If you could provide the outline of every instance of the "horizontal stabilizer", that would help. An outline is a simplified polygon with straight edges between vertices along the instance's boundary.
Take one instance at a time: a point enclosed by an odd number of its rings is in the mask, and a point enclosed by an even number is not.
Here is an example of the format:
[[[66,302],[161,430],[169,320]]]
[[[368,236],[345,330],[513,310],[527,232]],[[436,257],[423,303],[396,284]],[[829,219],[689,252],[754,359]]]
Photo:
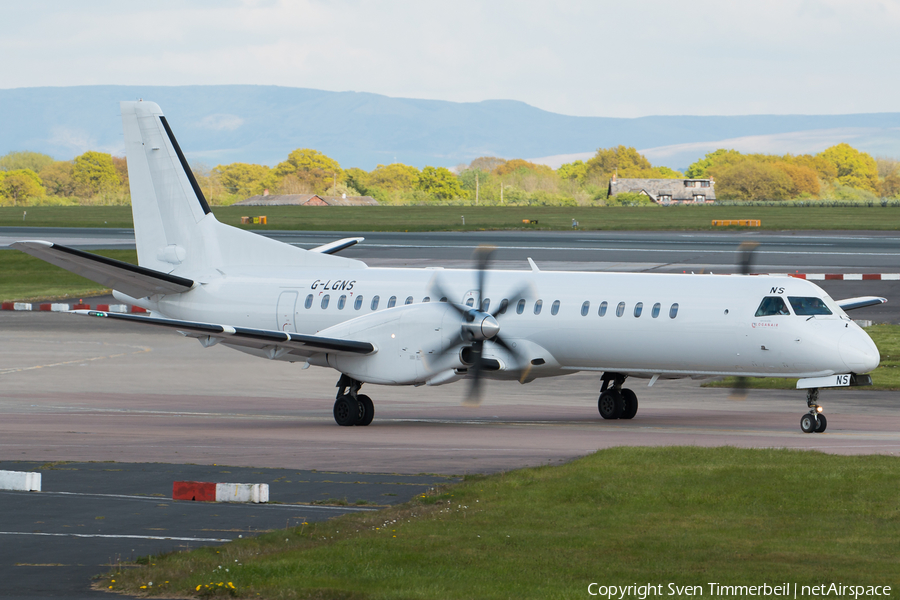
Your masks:
[[[323,254],[334,254],[352,246],[360,242],[364,241],[365,238],[361,237],[355,237],[353,238],[345,238],[338,240],[310,249],[310,252],[313,252]]]
[[[124,293],[134,298],[141,298],[153,295],[180,293],[190,290],[194,284],[192,280],[164,273],[154,270],[45,241],[20,241],[9,245],[11,247],[106,286]]]
[[[220,342],[227,345],[264,350],[269,350],[271,354],[270,359],[289,354],[304,356],[320,353],[372,354],[376,349],[371,343],[280,331],[256,329],[215,324],[88,310],[77,310],[72,312],[85,315],[173,329],[192,337],[199,338],[206,347]]]
[[[880,297],[867,296],[865,297],[857,297],[836,301],[842,310],[846,311],[873,306],[888,302],[886,298]]]

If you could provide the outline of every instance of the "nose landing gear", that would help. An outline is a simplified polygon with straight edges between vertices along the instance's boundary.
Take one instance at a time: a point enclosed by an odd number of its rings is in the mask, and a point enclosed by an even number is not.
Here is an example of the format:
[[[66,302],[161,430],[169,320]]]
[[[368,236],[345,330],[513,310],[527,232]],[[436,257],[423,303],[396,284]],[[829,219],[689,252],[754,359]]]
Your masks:
[[[609,373],[604,375],[598,401],[598,409],[602,419],[631,419],[635,416],[638,409],[638,397],[632,390],[621,387],[627,377],[625,375]],[[610,382],[614,383],[611,387]]]
[[[818,404],[818,400],[819,392],[818,388],[811,388],[807,390],[807,403],[810,410],[801,417],[801,430],[805,433],[816,433],[825,432],[827,425],[827,420],[822,412],[823,407]]]

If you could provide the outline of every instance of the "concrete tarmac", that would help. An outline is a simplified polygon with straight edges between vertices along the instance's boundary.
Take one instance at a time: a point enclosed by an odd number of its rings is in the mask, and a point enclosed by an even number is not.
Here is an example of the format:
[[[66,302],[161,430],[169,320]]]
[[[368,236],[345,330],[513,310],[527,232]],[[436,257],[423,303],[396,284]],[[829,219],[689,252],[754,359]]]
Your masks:
[[[45,597],[96,598],[102,594],[90,590],[91,578],[121,563],[129,563],[142,556],[224,543],[230,540],[322,520],[351,512],[377,510],[377,507],[404,501],[435,486],[455,479],[433,475],[361,474],[357,473],[248,468],[214,465],[188,465],[94,462],[90,463],[1,461],[0,470],[35,471],[42,473],[42,493],[0,491],[0,597],[40,598]],[[173,481],[267,483],[270,487],[270,504],[229,504],[171,500]]]
[[[602,422],[596,410],[599,374],[583,373],[521,385],[515,382],[487,382],[482,407],[461,406],[464,384],[427,388],[364,387],[376,404],[375,422],[369,427],[336,427],[331,414],[337,374],[330,370],[254,358],[221,346],[204,349],[195,341],[170,332],[64,314],[0,312],[0,459],[33,461],[80,460],[189,463],[414,474],[422,472],[449,474],[487,472],[567,460],[601,448],[619,445],[682,444],[804,448],[839,453],[889,453],[900,451],[900,412],[896,393],[846,389],[821,393],[830,426],[825,434],[803,435],[798,422],[806,407],[802,391],[752,390],[747,401],[729,401],[727,390],[704,389],[692,380],[660,381],[650,389],[641,379],[629,382],[640,398],[640,411],[633,421]]]

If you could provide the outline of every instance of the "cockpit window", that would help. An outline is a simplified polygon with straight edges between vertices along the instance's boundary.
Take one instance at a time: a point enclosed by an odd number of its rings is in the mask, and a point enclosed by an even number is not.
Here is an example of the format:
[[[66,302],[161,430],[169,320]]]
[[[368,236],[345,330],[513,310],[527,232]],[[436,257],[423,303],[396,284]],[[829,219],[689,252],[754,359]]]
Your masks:
[[[763,299],[755,314],[756,317],[779,315],[789,315],[790,311],[782,298],[776,296],[774,297],[767,297]]]
[[[828,308],[822,299],[815,297],[789,297],[788,299],[796,315],[800,316],[823,315],[832,315],[832,311]]]

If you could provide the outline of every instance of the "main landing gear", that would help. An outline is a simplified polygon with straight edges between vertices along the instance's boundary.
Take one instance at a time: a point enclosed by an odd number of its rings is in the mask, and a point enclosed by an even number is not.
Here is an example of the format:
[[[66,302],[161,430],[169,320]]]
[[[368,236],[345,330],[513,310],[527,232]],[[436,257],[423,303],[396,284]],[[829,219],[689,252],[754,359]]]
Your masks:
[[[367,426],[372,422],[374,415],[374,403],[367,395],[359,394],[362,383],[342,374],[337,384],[338,391],[333,411],[334,419],[339,426]]]
[[[807,390],[807,403],[810,410],[801,417],[801,430],[805,433],[816,433],[825,432],[827,425],[827,420],[822,412],[823,407],[818,404],[818,400],[819,392],[818,388],[811,388]]]
[[[638,408],[638,400],[636,395],[632,390],[621,387],[627,376],[620,374],[604,374],[598,402],[598,409],[603,419],[631,419],[636,415]]]

